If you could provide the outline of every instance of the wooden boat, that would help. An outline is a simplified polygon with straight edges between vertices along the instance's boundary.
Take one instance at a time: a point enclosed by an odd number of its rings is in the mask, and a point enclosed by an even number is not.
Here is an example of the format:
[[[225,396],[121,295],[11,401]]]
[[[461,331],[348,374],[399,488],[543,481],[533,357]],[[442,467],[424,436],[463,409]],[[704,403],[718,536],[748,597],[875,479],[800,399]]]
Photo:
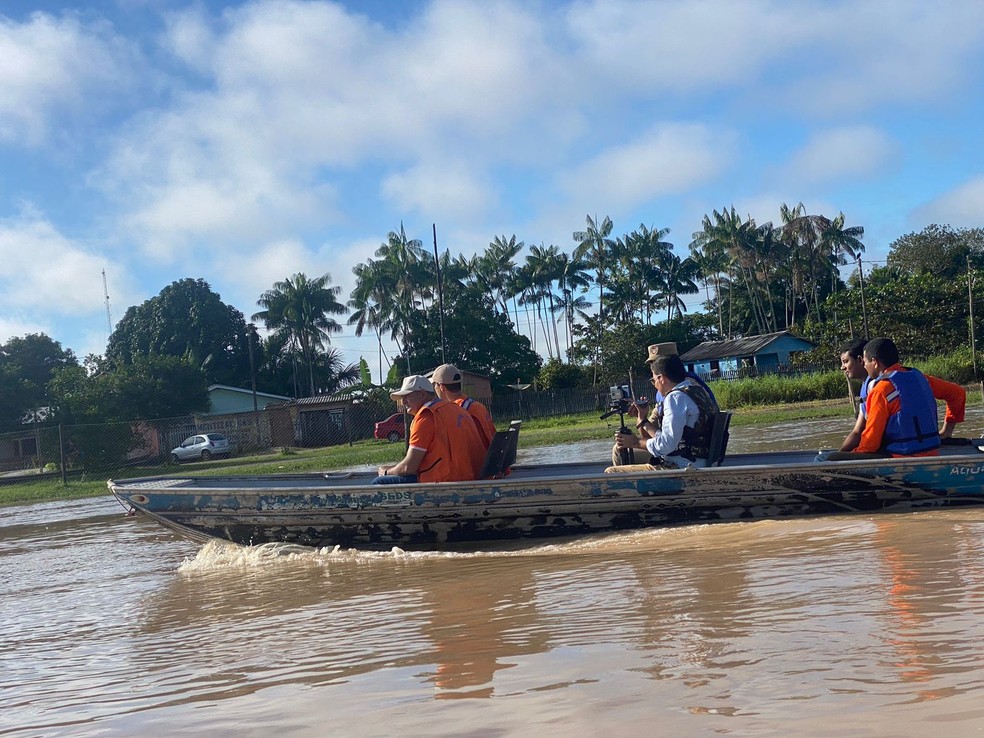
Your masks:
[[[365,548],[444,548],[468,543],[567,536],[668,525],[821,514],[893,512],[984,503],[984,454],[965,441],[963,446],[944,446],[939,457],[816,462],[813,452],[728,455],[721,465],[703,469],[604,474],[605,463],[583,462],[534,466],[515,466],[506,477],[470,482],[369,486],[373,473],[216,477],[166,477],[108,481],[109,488],[123,505],[199,541],[220,537],[243,545],[285,542],[317,547],[335,546]]]

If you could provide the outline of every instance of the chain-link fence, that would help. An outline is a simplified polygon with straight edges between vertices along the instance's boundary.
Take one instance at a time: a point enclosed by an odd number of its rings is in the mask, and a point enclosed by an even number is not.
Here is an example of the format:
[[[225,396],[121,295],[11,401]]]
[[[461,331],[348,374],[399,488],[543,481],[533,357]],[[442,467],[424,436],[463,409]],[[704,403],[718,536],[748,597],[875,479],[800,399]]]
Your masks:
[[[228,455],[245,455],[271,449],[270,426],[251,414],[195,416],[148,421],[138,420],[128,422],[49,426],[41,425],[26,427],[22,430],[0,434],[0,484],[22,483],[33,480],[49,482],[56,477],[62,481],[131,476],[164,467],[175,462],[174,452],[186,439],[206,433],[218,433],[229,440]]]
[[[289,447],[325,447],[373,437],[374,427],[382,412],[375,404],[294,402],[254,412],[80,425],[25,425],[22,430],[0,433],[0,485],[38,483],[47,485],[80,481],[173,473],[177,463],[222,456],[234,459]],[[219,434],[227,440],[228,448],[209,444],[210,437],[205,434]]]

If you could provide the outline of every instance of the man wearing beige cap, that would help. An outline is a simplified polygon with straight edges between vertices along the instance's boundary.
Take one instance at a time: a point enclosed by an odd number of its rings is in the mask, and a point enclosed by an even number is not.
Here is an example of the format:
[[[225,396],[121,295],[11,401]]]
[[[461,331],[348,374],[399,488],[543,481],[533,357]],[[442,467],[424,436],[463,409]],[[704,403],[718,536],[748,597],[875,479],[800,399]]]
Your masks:
[[[614,464],[606,472],[633,471],[680,468],[689,465],[706,466],[710,448],[710,440],[716,413],[716,406],[706,391],[689,377],[678,354],[657,355],[649,364],[652,374],[652,384],[663,396],[663,401],[657,404],[655,416],[637,423],[640,435],[622,431],[615,433]],[[622,449],[647,452],[650,457],[648,463],[619,463]]]
[[[667,342],[665,343],[653,344],[648,347],[647,365],[651,365],[658,356],[678,355],[676,342]],[[713,401],[717,410],[717,402],[713,392],[709,386],[694,372],[687,371],[687,377],[693,380],[701,386],[710,396]],[[654,411],[663,398],[662,394],[657,390],[654,406]]]
[[[438,397],[456,404],[468,413],[472,418],[479,432],[482,441],[487,451],[496,432],[492,416],[486,407],[478,401],[463,394],[462,389],[462,376],[459,370],[452,364],[443,364],[433,371],[430,377]]]
[[[701,400],[705,395],[709,402],[706,410],[711,413],[716,413],[718,409],[717,401],[712,391],[694,372],[687,372],[679,358],[676,342],[666,342],[648,345],[646,362],[653,374],[652,381],[656,394],[648,416],[644,414],[647,407],[634,401],[628,407],[627,414],[631,417],[640,419],[636,425],[641,437],[624,438],[620,442],[618,433],[612,451],[612,466],[626,466],[626,449],[647,451],[646,442],[655,438],[661,431],[664,414],[664,395],[661,389],[663,385],[659,380],[655,367],[656,363],[662,364],[670,357],[677,357],[672,363],[675,369],[678,363],[688,381],[688,386],[695,384],[704,390]],[[660,454],[654,452],[650,452],[654,458]],[[634,458],[640,455],[633,453],[629,458]],[[669,387],[674,388],[676,383],[671,383]],[[669,436],[665,436],[663,446]],[[679,462],[682,458],[673,459]]]
[[[379,467],[379,475],[371,484],[396,484],[422,482],[466,481],[477,479],[484,462],[485,449],[474,423],[469,415],[455,404],[436,397],[433,384],[423,375],[411,375],[404,379],[401,388],[390,395],[394,400],[402,400],[413,417],[410,428],[408,449],[404,458],[395,465]]]

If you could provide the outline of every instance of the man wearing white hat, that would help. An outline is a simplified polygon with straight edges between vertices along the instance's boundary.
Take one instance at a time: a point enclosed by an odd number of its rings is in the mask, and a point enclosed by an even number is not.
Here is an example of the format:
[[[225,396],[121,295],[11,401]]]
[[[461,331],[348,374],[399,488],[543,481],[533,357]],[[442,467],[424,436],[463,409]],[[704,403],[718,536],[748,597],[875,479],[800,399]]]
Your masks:
[[[474,421],[486,450],[488,449],[496,432],[495,426],[490,413],[484,405],[473,398],[466,396],[462,391],[462,373],[452,364],[442,364],[430,376],[436,393],[440,398],[456,404],[468,413]]]
[[[413,417],[411,424],[408,449],[404,458],[393,466],[381,466],[373,484],[394,484],[424,482],[464,481],[476,479],[484,463],[485,449],[474,423],[469,415],[455,404],[436,397],[433,384],[423,375],[410,375],[404,379],[401,388],[390,395],[394,400],[402,400]]]

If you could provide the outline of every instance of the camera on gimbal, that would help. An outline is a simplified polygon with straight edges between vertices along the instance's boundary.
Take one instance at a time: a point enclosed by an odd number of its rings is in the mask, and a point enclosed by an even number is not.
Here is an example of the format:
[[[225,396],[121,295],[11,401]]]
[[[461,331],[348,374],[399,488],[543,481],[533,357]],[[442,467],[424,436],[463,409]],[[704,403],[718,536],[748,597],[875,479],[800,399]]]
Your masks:
[[[632,402],[630,389],[628,385],[614,386],[609,388],[609,406],[608,411],[599,419],[606,419],[616,413],[623,417],[627,412]],[[634,402],[641,406],[648,404],[646,398],[639,398]]]
[[[604,420],[615,414],[619,414],[620,426],[618,434],[631,435],[631,431],[626,427],[624,417],[632,404],[631,393],[629,385],[609,387],[609,410],[599,418]],[[632,448],[622,448],[619,453],[623,464],[634,463],[634,454]],[[634,403],[641,406],[648,404],[645,398],[637,398]]]

